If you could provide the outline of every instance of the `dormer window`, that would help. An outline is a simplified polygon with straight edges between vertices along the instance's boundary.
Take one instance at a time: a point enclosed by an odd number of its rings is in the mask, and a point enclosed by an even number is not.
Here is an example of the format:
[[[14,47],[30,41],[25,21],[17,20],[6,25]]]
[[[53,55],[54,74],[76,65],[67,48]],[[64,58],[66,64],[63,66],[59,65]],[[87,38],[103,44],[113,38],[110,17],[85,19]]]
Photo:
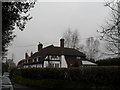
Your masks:
[[[60,56],[52,55],[54,56],[50,56],[50,60],[60,60],[59,57]]]
[[[49,56],[50,61],[52,58],[52,56]]]

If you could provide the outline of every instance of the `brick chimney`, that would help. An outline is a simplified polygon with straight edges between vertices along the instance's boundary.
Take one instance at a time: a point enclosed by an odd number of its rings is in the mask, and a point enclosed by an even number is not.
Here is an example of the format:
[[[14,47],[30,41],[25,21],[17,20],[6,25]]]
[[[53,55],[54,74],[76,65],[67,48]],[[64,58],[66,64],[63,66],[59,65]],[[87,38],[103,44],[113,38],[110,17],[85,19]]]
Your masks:
[[[61,55],[64,55],[64,39],[60,39],[60,45],[61,51]]]
[[[38,47],[38,51],[39,51],[43,48],[43,44],[39,42]]]
[[[25,56],[26,61],[29,57],[28,53],[26,51]]]

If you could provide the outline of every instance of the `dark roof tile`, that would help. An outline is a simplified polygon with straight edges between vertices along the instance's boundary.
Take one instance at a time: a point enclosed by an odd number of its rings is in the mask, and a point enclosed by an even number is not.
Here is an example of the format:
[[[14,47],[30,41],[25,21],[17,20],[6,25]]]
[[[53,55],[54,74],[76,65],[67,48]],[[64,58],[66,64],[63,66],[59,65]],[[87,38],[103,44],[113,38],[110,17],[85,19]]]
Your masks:
[[[56,47],[52,45],[49,46],[42,49],[38,52],[35,53],[29,58],[32,59],[39,56],[45,57],[47,55],[61,55],[61,48],[60,47]],[[85,54],[84,54],[81,52],[75,49],[71,48],[66,48],[65,46],[64,51],[64,55],[67,56],[77,56],[86,57]]]

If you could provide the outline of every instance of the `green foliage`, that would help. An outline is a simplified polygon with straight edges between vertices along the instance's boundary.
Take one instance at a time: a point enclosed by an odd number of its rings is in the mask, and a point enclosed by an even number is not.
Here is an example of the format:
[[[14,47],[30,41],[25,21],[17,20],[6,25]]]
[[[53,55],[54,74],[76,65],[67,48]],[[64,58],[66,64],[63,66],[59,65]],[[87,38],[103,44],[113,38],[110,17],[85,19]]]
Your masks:
[[[71,66],[74,67],[79,67],[81,65],[79,63],[81,62],[76,62]]]
[[[2,63],[2,75],[4,72],[8,72],[8,67],[10,66],[6,63]]]
[[[10,79],[12,80],[14,77],[16,73],[17,76],[16,71],[17,73],[17,68],[12,68],[10,71]]]
[[[18,83],[24,85],[25,85],[36,88],[86,88],[88,90],[92,90],[89,88],[93,86],[93,84],[84,82],[79,82],[64,80],[47,79],[37,80],[25,78],[20,76],[16,76],[15,79],[17,84]]]
[[[105,59],[97,61],[95,62],[100,66],[120,66],[120,58],[107,58],[109,59]]]
[[[33,68],[29,69],[19,69],[15,71],[15,75],[18,76],[22,76],[24,78],[36,80],[52,79],[57,80],[66,80],[70,81],[85,82],[97,84],[101,84],[105,85],[109,84],[112,85],[120,83],[120,76],[119,78],[120,74],[120,67],[114,66],[99,67],[95,66],[97,67],[88,67],[72,68],[65,69],[61,68],[62,69],[54,68],[55,69],[51,68],[46,68],[34,69],[36,68],[32,69]]]
[[[38,80],[43,79],[64,79],[62,80],[66,79],[65,75],[66,73],[66,69],[61,69],[53,68],[49,69],[51,68],[47,68],[43,69],[45,68],[41,69],[43,68],[38,69],[34,69],[30,68],[32,69],[17,69],[19,70],[15,71],[16,75],[20,75],[26,78],[37,79],[37,80],[40,79]]]
[[[3,53],[2,54],[4,55],[6,51],[7,53],[7,48],[11,41],[14,39],[15,35],[13,33],[16,25],[20,30],[23,30],[25,27],[27,21],[31,19],[30,14],[27,14],[28,11],[30,11],[30,9],[34,7],[35,2],[2,2],[2,49]]]
[[[10,66],[6,63],[2,63],[2,75],[4,72],[8,72],[8,67]]]

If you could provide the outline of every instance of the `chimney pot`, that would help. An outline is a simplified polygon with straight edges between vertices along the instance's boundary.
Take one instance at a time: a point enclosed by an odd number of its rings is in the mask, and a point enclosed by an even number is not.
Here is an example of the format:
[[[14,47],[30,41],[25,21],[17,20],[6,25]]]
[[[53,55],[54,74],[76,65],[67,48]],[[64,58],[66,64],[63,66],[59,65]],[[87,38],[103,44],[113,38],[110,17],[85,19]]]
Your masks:
[[[31,55],[32,57],[33,53],[31,50]]]
[[[38,51],[39,51],[43,48],[43,44],[39,42],[38,47]]]
[[[29,57],[27,51],[25,54],[25,59],[27,60]]]

